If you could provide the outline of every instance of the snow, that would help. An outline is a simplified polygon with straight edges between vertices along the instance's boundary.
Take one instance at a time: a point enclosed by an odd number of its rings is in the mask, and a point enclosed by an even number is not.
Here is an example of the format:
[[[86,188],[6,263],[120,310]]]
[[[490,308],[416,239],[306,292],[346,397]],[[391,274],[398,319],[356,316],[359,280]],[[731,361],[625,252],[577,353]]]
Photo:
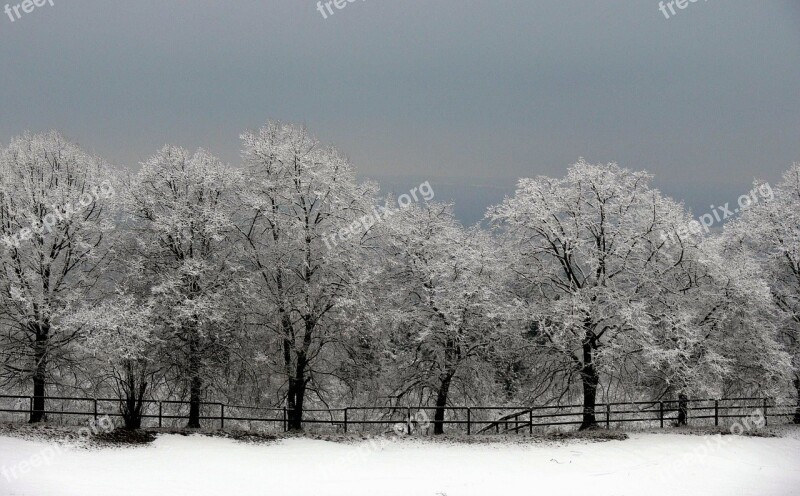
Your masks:
[[[791,437],[772,438],[636,433],[627,441],[598,442],[460,444],[393,438],[346,444],[301,438],[283,439],[270,444],[247,444],[227,439],[198,436],[163,435],[148,447],[89,449],[65,446],[53,453],[55,444],[0,436],[0,469],[19,468],[19,463],[48,452],[53,461],[10,481],[0,473],[0,495],[78,495],[82,496],[135,495],[265,495],[270,494],[368,496],[415,495],[446,496],[521,494],[572,495],[589,494],[593,496],[702,494],[707,495],[800,495],[800,438],[795,431]]]

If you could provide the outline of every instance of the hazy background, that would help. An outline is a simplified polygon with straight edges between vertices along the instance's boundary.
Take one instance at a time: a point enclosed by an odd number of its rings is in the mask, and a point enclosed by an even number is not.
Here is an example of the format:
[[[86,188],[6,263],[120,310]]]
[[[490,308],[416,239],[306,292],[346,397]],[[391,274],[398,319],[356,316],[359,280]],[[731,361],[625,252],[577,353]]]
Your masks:
[[[656,186],[702,213],[747,191],[754,176],[772,182],[800,156],[800,0],[700,0],[667,21],[653,0],[464,1],[448,0],[359,0],[324,20],[312,0],[159,0],[116,1],[57,0],[13,22],[0,11],[1,142],[26,130],[57,129],[116,164],[133,168],[167,142],[194,148],[202,145],[233,164],[239,161],[238,134],[272,119],[306,123],[322,140],[333,142],[350,155],[360,172],[401,193],[429,178],[440,200],[455,199],[459,216],[468,223],[480,218],[486,206],[512,192],[516,177],[542,174],[559,176],[581,155],[591,162],[617,161],[628,168],[649,170],[656,175]]]

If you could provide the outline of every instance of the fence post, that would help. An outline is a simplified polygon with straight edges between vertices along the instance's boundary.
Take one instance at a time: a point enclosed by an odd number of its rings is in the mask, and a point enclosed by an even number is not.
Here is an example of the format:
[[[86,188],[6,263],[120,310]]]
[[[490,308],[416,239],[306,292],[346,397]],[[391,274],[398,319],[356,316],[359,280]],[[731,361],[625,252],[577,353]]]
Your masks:
[[[529,434],[532,435],[533,433],[533,411],[532,407],[529,411]]]
[[[719,426],[719,400],[715,400],[714,411],[715,426]]]
[[[34,401],[34,397],[30,397],[29,408],[29,415],[33,416]]]
[[[663,401],[659,401],[659,410],[660,428],[664,428],[664,406]]]
[[[343,427],[345,435],[348,431],[348,408],[345,408],[344,411],[344,427]]]
[[[407,418],[406,422],[407,430],[407,434],[410,435],[412,434],[411,419],[412,419],[411,412],[411,407],[407,407]],[[444,423],[444,419],[442,422]]]
[[[764,398],[763,403],[763,407],[764,425],[767,426],[768,424],[768,416],[767,412],[768,406],[768,398]]]
[[[98,401],[95,397],[95,399],[93,399],[93,409],[94,421],[97,422],[98,416]]]
[[[606,429],[610,429],[610,422],[611,408],[610,404],[606,404]]]
[[[688,426],[689,402],[688,398],[685,394],[681,393],[678,397],[678,426]]]
[[[283,407],[283,428],[284,432],[287,432],[288,428],[287,423],[287,411],[286,407]]]
[[[468,407],[467,410],[467,435],[471,435],[471,408]]]
[[[221,412],[221,418],[220,416],[221,424],[221,430],[224,430],[225,410],[225,405],[221,403],[220,402]]]

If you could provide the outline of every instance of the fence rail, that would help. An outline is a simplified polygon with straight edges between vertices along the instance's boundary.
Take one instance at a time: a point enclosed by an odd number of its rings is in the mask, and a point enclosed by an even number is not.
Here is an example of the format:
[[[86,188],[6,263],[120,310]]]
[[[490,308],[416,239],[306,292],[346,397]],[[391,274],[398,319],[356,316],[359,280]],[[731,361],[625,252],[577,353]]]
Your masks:
[[[551,427],[568,428],[582,424],[583,405],[551,405],[547,406],[487,407],[446,407],[441,424],[463,434],[506,434],[534,433]],[[334,409],[305,409],[303,423],[308,427],[336,432],[370,432],[402,429],[408,433],[429,433],[437,407],[353,407]],[[767,424],[791,421],[798,406],[779,404],[768,398],[685,399],[688,425],[697,426],[726,425],[734,421],[761,415]],[[205,427],[234,428],[277,432],[288,428],[288,412],[286,408],[255,407],[212,402],[202,402],[200,420],[206,423]],[[596,424],[609,428],[623,428],[625,424],[636,423],[643,426],[664,428],[676,421],[680,406],[680,400],[597,403],[595,410]],[[121,400],[113,398],[67,397],[46,397],[44,413],[53,421],[67,424],[74,420],[97,419],[101,416],[122,417],[119,408]],[[142,427],[180,427],[188,418],[189,402],[174,400],[143,400]],[[0,413],[12,421],[33,411],[33,396],[0,395]]]

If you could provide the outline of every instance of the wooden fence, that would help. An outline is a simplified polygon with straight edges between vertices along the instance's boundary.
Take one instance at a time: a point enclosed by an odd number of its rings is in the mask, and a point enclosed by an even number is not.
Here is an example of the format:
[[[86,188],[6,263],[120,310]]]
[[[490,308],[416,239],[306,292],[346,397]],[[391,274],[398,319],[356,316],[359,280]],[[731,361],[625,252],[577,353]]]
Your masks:
[[[532,433],[553,428],[571,428],[582,423],[583,405],[552,405],[548,406],[488,407],[446,407],[442,424],[450,434],[511,434]],[[432,431],[435,407],[352,407],[336,409],[309,409],[304,411],[304,425],[306,429],[330,432],[383,432],[400,429],[408,433],[426,434]],[[767,424],[791,422],[797,405],[784,405],[767,398],[686,399],[688,426],[721,426],[762,416]],[[286,431],[288,416],[286,408],[267,408],[227,404],[218,402],[203,402],[201,406],[201,420],[205,428],[229,428],[275,432]],[[679,409],[679,400],[598,403],[595,412],[597,422],[601,427],[622,429],[629,423],[648,428],[663,428],[675,425]],[[120,399],[77,397],[48,397],[45,413],[50,421],[66,424],[84,423],[102,416],[119,417]],[[142,427],[182,428],[188,419],[188,401],[145,401],[142,418]],[[33,398],[29,396],[0,395],[0,414],[8,421],[22,421],[33,410]]]

